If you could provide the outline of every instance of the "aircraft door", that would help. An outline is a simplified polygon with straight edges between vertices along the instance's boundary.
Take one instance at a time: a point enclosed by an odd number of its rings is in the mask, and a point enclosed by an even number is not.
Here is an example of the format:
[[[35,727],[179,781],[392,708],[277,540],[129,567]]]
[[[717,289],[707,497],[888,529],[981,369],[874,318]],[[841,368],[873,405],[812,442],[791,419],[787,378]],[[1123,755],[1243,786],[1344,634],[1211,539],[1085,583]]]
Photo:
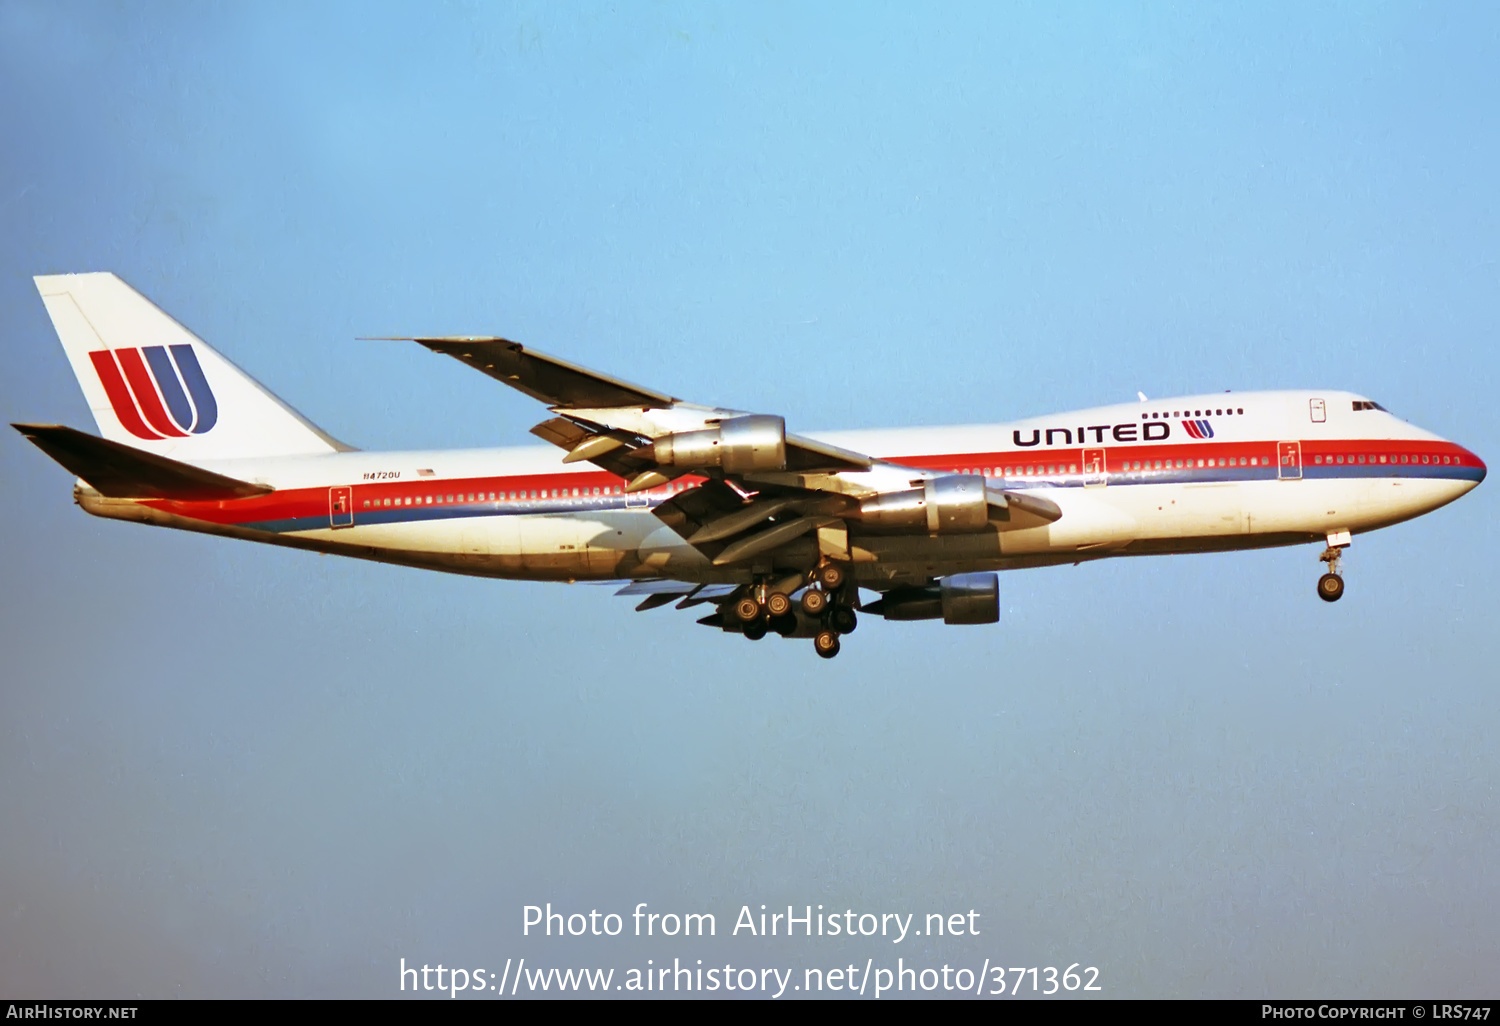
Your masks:
[[[1107,476],[1105,466],[1105,450],[1101,448],[1086,449],[1082,453],[1083,482],[1085,486],[1104,486],[1107,482]]]
[[[1278,477],[1283,480],[1292,480],[1301,479],[1302,473],[1300,442],[1278,442]]]
[[[335,528],[349,527],[353,525],[353,513],[352,490],[348,485],[329,488],[329,507],[330,527]]]

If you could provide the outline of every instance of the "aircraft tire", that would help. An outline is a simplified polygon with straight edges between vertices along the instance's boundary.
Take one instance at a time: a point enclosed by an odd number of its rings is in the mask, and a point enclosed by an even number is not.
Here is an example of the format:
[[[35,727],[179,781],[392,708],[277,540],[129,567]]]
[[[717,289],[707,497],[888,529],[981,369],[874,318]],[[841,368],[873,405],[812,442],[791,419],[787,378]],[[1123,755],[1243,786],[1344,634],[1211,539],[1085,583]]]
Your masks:
[[[758,621],[753,623],[749,623],[744,626],[744,636],[750,640],[755,641],[761,640],[765,637],[768,628],[766,623],[762,621]]]
[[[1339,600],[1344,592],[1344,582],[1340,574],[1328,573],[1321,576],[1318,581],[1317,590],[1319,597],[1327,602],[1334,602]]]
[[[833,592],[843,585],[847,576],[845,570],[837,564],[828,563],[818,569],[817,576],[825,591]]]
[[[814,640],[814,647],[819,656],[826,659],[830,659],[838,655],[841,648],[838,634],[829,630],[819,631]]]
[[[790,613],[792,606],[791,598],[782,592],[772,592],[766,598],[766,611],[773,618],[782,617]]]
[[[739,600],[734,607],[734,615],[741,623],[748,624],[761,619],[762,611],[760,604],[753,598],[748,596]]]
[[[768,628],[785,638],[791,637],[798,628],[798,622],[795,615],[788,613],[783,615],[771,618]]]
[[[853,610],[841,606],[833,609],[829,618],[829,624],[834,630],[841,634],[853,633],[857,626],[857,616]]]
[[[828,606],[828,595],[817,588],[808,588],[803,594],[800,601],[802,610],[810,616],[816,617],[821,615]]]

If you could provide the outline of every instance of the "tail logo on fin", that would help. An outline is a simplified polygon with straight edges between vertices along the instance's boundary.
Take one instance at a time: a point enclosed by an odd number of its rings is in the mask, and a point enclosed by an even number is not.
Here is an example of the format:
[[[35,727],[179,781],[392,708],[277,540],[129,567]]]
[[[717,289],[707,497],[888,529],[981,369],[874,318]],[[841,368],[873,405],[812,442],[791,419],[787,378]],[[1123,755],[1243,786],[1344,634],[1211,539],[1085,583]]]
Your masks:
[[[120,423],[133,435],[144,440],[185,437],[209,432],[217,421],[217,404],[191,344],[175,344],[90,351],[89,356]]]

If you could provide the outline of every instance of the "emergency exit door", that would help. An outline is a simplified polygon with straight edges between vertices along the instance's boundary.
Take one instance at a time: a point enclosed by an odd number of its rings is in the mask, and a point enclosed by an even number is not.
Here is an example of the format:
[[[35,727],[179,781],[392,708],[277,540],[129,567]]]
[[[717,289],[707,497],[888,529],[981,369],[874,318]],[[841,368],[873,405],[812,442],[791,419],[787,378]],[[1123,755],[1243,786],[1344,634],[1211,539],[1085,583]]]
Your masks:
[[[1101,486],[1107,484],[1107,476],[1105,462],[1106,453],[1103,448],[1083,449],[1082,456],[1083,482],[1085,486]]]
[[[1302,471],[1300,449],[1300,442],[1279,442],[1278,447],[1278,475],[1281,480],[1298,479],[1302,478]]]
[[[348,527],[353,525],[352,489],[348,486],[330,487],[329,494],[329,507],[330,525],[334,528]]]

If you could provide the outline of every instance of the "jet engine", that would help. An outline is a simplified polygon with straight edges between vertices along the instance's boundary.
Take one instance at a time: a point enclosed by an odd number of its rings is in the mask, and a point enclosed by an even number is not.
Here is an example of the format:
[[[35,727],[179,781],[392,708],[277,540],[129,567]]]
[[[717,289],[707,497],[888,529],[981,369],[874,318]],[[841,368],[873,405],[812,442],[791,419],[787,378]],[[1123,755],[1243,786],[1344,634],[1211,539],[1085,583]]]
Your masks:
[[[720,467],[730,473],[783,470],[786,466],[786,436],[784,419],[776,416],[749,415],[721,421],[716,427],[667,435],[655,441],[653,456],[657,465],[688,468]]]
[[[887,592],[878,600],[863,607],[865,612],[878,613],[888,620],[903,620],[942,619],[946,624],[958,625],[995,623],[999,621],[998,578],[995,573],[967,573],[942,577],[935,585],[896,588]]]
[[[879,495],[865,501],[857,509],[841,514],[871,529],[896,532],[924,531],[931,534],[975,533],[989,528],[990,512],[984,477],[979,475],[948,475],[925,481],[922,487]]]

